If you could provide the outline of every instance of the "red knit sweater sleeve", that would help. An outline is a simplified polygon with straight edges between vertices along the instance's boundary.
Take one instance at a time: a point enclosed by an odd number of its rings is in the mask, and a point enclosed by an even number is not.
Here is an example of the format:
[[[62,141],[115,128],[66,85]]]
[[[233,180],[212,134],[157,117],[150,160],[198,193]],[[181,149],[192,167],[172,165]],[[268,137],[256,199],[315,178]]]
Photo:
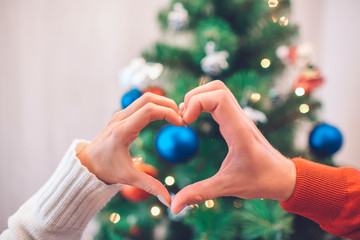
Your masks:
[[[296,186],[293,195],[285,202],[280,203],[284,210],[298,214],[308,218],[316,222],[326,231],[338,236],[353,239],[360,239],[360,171],[352,168],[343,167],[337,168],[313,162],[300,158],[296,158],[291,160],[295,163],[297,174]]]

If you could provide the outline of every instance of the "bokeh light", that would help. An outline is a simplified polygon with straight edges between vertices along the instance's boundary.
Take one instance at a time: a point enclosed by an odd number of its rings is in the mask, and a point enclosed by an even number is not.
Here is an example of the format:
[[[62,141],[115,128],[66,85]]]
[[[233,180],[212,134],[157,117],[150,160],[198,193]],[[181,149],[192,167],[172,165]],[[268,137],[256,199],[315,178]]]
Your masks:
[[[299,111],[304,114],[308,112],[309,112],[310,108],[308,104],[301,104],[299,108]]]
[[[283,16],[281,18],[280,16],[279,22],[280,26],[287,26],[289,22],[289,19],[287,17]]]
[[[252,93],[250,97],[252,102],[254,103],[258,102],[261,98],[261,95],[258,93]]]
[[[268,68],[271,64],[271,63],[270,59],[266,58],[265,58],[261,60],[261,64],[260,62],[262,68]]]
[[[121,219],[119,214],[117,213],[113,213],[109,216],[111,217],[109,218],[111,222],[115,223],[115,224],[119,222],[120,220]]]
[[[160,215],[161,213],[161,209],[157,206],[153,206],[150,211],[152,216],[155,216],[156,217]]]
[[[169,186],[170,186],[174,185],[175,181],[174,177],[170,176],[167,176],[165,179],[165,184]]]
[[[295,95],[299,96],[303,96],[305,93],[305,89],[301,87],[299,87],[295,89]]]
[[[268,3],[269,7],[272,8],[279,6],[278,5],[278,0],[269,0]]]
[[[213,208],[215,204],[213,200],[208,200],[206,201],[205,202],[205,206],[208,208]]]

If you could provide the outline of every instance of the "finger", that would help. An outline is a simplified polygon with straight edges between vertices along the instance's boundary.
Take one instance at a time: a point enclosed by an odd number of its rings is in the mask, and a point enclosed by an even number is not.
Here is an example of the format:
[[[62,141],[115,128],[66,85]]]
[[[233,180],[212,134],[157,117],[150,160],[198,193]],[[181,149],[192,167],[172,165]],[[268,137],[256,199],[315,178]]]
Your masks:
[[[232,121],[236,121],[236,113],[242,109],[237,108],[237,103],[234,103],[229,95],[226,90],[220,89],[222,90],[217,90],[208,92],[200,93],[191,97],[189,101],[185,112],[183,118],[186,123],[189,124],[195,121],[202,112],[207,112],[212,113],[214,120],[218,122],[218,124],[223,125]]]
[[[217,90],[223,90],[227,92],[231,98],[234,103],[238,104],[237,100],[236,99],[232,93],[226,86],[223,82],[219,80],[215,80],[203,85],[193,89],[194,90],[189,91],[185,96],[184,103],[185,110],[187,107],[188,103],[192,97],[198,94],[212,91]]]
[[[172,213],[177,214],[185,207],[193,204],[197,204],[203,202],[207,200],[216,198],[223,195],[221,186],[221,182],[214,176],[213,177],[190,185],[184,188],[177,193],[173,199],[171,205],[171,209]]]
[[[123,121],[127,121],[123,125],[121,133],[122,137],[125,141],[133,141],[137,137],[141,130],[151,122],[157,120],[162,120],[164,119],[170,123],[176,126],[183,126],[184,124],[183,119],[179,116],[177,111],[175,111],[171,108],[166,107],[154,104],[150,102],[146,104],[141,108],[133,114]]]
[[[192,96],[188,101],[185,111],[182,116],[185,123],[189,124],[195,121],[199,116],[203,112],[207,112],[211,113],[214,119],[220,126],[220,130],[227,141],[228,141],[237,133],[241,132],[242,129],[250,128],[255,131],[258,131],[257,128],[250,118],[245,114],[241,108],[238,103],[233,100],[233,94],[230,95],[228,91],[224,89],[219,89],[217,90],[211,91],[197,94]]]
[[[147,174],[139,171],[138,172],[135,176],[134,179],[131,184],[132,185],[141,189],[155,196],[166,206],[170,208],[171,200],[170,194],[168,192],[161,182]]]
[[[180,111],[184,111],[184,102],[183,102],[179,104],[179,107]]]
[[[123,110],[119,112],[118,119],[119,117],[119,121],[128,117],[144,106],[148,103],[154,103],[154,104],[170,108],[174,110],[174,111],[178,111],[178,107],[176,103],[171,99],[155,94],[148,92],[144,93],[140,98],[136,99],[133,103]]]

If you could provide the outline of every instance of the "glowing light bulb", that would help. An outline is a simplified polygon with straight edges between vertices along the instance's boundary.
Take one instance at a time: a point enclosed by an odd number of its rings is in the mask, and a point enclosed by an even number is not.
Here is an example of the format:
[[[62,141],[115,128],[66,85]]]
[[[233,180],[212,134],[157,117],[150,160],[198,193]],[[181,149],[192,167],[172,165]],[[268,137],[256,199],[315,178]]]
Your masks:
[[[303,96],[305,93],[305,89],[301,87],[299,87],[295,89],[295,95],[299,96]]]
[[[150,211],[151,211],[151,214],[156,217],[160,215],[161,211],[161,209],[157,206],[153,206]]]
[[[142,157],[133,157],[132,160],[134,164],[138,164],[142,162],[143,161]]]
[[[274,23],[278,21],[278,18],[274,16],[272,16],[272,20]]]
[[[119,222],[120,220],[121,219],[119,214],[117,213],[113,213],[109,216],[111,217],[109,218],[111,222],[113,222],[115,224]]]
[[[213,208],[215,204],[213,200],[208,200],[206,201],[205,202],[205,206],[208,208]]]
[[[281,18],[280,16],[279,22],[280,26],[287,26],[289,22],[289,19],[287,17],[283,16]]]
[[[299,108],[299,111],[304,114],[308,113],[310,109],[309,105],[307,104],[301,104]]]
[[[261,95],[258,93],[252,93],[250,97],[252,102],[254,103],[258,102],[261,98]]]
[[[278,5],[278,0],[269,0],[268,3],[269,7],[272,8],[279,6]]]
[[[174,177],[170,176],[167,176],[165,179],[165,184],[169,186],[170,186],[174,185],[175,181]]]
[[[260,62],[262,68],[267,68],[271,65],[271,61],[267,58],[265,58],[261,60],[261,64]]]
[[[193,209],[199,209],[199,205],[198,204],[194,204],[189,206]]]

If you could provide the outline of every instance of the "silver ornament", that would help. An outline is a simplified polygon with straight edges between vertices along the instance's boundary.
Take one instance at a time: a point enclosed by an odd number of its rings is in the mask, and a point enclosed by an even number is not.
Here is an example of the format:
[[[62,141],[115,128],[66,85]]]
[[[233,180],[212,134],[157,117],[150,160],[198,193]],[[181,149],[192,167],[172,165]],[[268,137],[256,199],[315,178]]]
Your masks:
[[[267,122],[267,118],[265,114],[262,112],[258,110],[256,110],[250,107],[246,107],[242,109],[248,117],[255,123],[262,122],[260,123],[265,123]]]
[[[187,26],[188,22],[188,13],[187,11],[181,3],[175,3],[173,9],[168,15],[168,22],[170,29],[177,31],[184,29]]]
[[[215,51],[215,43],[211,41],[206,44],[205,49],[206,55],[201,61],[201,67],[202,71],[211,76],[216,76],[222,73],[224,69],[225,70],[228,69],[229,65],[227,61],[228,56],[229,58],[229,53],[226,51]]]
[[[140,91],[148,87],[151,81],[158,79],[163,71],[163,65],[159,63],[155,63],[147,62],[142,58],[138,58],[133,60],[132,60],[130,64],[119,72],[119,82],[120,86],[124,91],[128,90],[132,88],[138,88]]]

